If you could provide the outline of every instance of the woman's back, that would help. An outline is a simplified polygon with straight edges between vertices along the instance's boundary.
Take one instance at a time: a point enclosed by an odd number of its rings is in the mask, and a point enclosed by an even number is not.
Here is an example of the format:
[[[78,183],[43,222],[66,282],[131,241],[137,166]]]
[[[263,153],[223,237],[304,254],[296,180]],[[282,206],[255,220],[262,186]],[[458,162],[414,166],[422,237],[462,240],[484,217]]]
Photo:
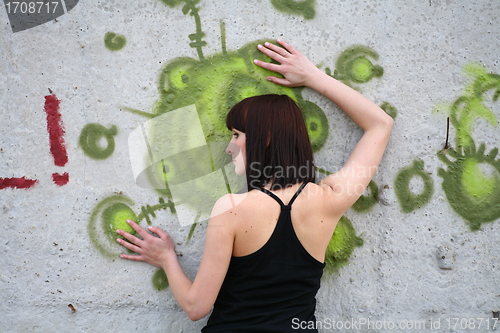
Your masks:
[[[242,256],[233,256],[229,265],[227,274],[214,306],[214,310],[203,332],[293,332],[294,321],[300,323],[316,321],[314,314],[316,303],[315,297],[320,285],[324,264],[313,257],[302,245],[295,231],[291,216],[293,211],[298,211],[295,206],[299,198],[306,198],[302,204],[305,208],[308,200],[304,192],[307,184],[292,187],[292,191],[280,191],[287,205],[273,193],[265,189],[251,191],[239,205],[228,213],[236,217],[235,243],[241,244],[238,249],[254,250],[248,243],[265,242],[259,248],[250,253],[242,252]],[[255,205],[266,206],[268,214],[253,214]],[[269,205],[265,197],[273,201],[275,205]],[[264,226],[265,232],[253,231]],[[303,230],[304,224],[301,220],[300,225]],[[308,212],[301,212],[297,217]],[[307,331],[318,332],[313,329]],[[293,195],[290,200],[289,193]],[[278,216],[274,213],[278,210]]]
[[[319,262],[324,262],[325,251],[340,216],[334,216],[331,201],[326,195],[329,187],[308,183],[294,201],[291,211],[291,218],[294,231],[305,250]],[[234,235],[233,256],[238,257],[254,253],[267,243],[275,228],[280,214],[280,204],[270,196],[258,190],[253,190],[246,194],[238,194],[241,198],[236,198],[237,205],[230,212],[234,221]],[[289,202],[299,188],[301,184],[296,184],[290,187],[272,192],[285,204]]]

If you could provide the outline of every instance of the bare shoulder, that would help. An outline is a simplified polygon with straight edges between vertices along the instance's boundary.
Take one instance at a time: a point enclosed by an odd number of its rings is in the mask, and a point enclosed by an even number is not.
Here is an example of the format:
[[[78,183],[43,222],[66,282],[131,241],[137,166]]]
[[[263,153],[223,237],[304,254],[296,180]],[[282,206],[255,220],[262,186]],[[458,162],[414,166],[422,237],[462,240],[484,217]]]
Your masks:
[[[340,205],[341,197],[328,185],[322,182],[317,184],[313,183],[309,183],[304,190],[304,193],[308,200],[308,204],[314,207],[314,209],[318,209],[329,215],[335,216],[337,215],[341,215],[344,213],[339,209]]]
[[[246,201],[248,201],[248,193],[239,194],[235,194],[231,193],[232,194],[227,194],[218,199],[214,205],[211,214],[211,220],[215,219],[220,220],[224,220],[229,218],[233,215],[235,210],[241,209],[241,205]]]

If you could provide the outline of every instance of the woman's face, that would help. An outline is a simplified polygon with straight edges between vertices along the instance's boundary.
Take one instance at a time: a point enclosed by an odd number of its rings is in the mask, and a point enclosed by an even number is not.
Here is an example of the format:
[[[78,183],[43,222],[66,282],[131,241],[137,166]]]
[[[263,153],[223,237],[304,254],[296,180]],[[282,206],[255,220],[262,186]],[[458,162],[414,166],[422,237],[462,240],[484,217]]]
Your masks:
[[[232,138],[227,147],[226,152],[232,156],[232,160],[235,165],[235,173],[240,176],[245,174],[246,158],[246,137],[245,133],[234,129],[232,131]]]

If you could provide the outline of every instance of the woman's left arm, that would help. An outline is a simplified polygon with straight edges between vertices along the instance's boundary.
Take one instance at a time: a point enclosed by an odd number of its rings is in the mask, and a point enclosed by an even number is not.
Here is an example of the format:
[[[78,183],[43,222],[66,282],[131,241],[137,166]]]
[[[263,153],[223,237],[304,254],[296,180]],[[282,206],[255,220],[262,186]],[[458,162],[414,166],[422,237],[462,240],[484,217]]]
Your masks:
[[[130,242],[117,238],[118,243],[138,254],[133,255],[121,254],[121,258],[138,261],[143,261],[160,268],[163,268],[167,276],[171,290],[178,303],[192,321],[200,320],[209,313],[215,301],[225,277],[233,251],[234,231],[231,226],[228,211],[225,207],[228,202],[231,203],[228,194],[217,201],[213,211],[222,213],[212,214],[207,227],[205,248],[198,272],[193,282],[188,278],[181,267],[175,252],[175,245],[169,234],[157,227],[148,227],[149,231],[157,235],[152,235],[133,221],[127,221],[141,238],[132,235],[122,230],[117,230],[118,234],[125,238]]]

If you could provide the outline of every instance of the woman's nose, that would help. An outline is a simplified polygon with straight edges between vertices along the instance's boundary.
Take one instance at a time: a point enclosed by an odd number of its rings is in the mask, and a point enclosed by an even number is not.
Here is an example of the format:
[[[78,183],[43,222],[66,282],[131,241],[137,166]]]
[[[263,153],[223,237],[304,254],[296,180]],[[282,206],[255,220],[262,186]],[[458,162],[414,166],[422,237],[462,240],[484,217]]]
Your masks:
[[[235,143],[229,142],[229,143],[226,149],[226,153],[233,155],[239,153],[239,148]]]
[[[233,151],[232,153],[232,147],[231,149],[232,144],[230,143],[229,142],[228,146],[227,146],[225,151],[227,152],[225,153],[232,155]]]

